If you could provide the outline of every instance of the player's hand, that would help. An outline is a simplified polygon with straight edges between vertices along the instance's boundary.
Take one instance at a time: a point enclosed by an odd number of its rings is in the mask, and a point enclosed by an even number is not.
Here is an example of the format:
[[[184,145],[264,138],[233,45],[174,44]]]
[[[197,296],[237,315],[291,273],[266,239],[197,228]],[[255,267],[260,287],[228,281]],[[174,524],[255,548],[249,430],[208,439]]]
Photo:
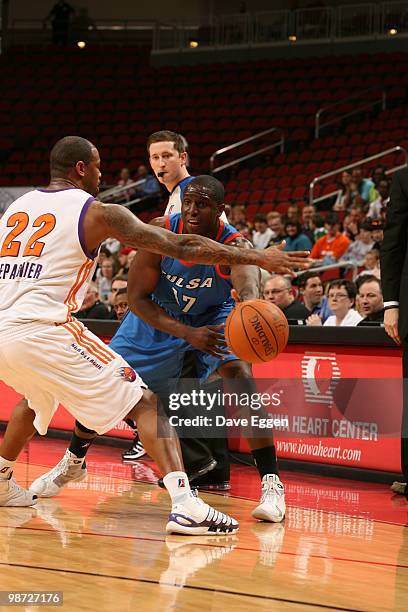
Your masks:
[[[306,320],[306,325],[309,326],[322,326],[322,321],[319,315],[317,314],[311,314]]]
[[[386,333],[399,345],[401,344],[401,340],[399,336],[398,329],[399,312],[399,308],[396,307],[385,310],[384,315],[384,325]]]
[[[264,261],[259,266],[271,272],[276,272],[280,274],[289,274],[294,276],[293,269],[308,269],[312,262],[309,251],[302,251],[284,252],[285,240],[280,245],[267,248],[263,253]]]
[[[227,346],[223,330],[226,325],[222,324],[219,325],[208,326],[196,328],[190,328],[185,338],[194,348],[218,358],[223,359],[225,355],[231,353]]]

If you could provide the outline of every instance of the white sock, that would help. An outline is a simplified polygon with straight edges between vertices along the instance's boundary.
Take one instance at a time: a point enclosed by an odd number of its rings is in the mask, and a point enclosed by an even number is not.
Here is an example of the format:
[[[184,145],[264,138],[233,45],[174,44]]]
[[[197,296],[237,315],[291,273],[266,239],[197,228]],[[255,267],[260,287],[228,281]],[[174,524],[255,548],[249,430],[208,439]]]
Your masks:
[[[170,472],[163,478],[163,482],[171,498],[173,505],[180,503],[186,502],[190,498],[194,497],[191,492],[189,481],[186,472],[176,471],[178,472]]]
[[[0,479],[6,480],[6,479],[10,478],[11,473],[12,475],[14,464],[15,466],[15,461],[10,461],[0,456]]]

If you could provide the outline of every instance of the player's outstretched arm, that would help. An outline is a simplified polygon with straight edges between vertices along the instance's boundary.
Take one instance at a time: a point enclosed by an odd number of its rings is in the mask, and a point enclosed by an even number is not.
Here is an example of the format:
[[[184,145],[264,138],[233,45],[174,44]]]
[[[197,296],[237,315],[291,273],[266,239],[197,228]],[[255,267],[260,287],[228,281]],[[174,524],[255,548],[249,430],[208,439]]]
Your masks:
[[[233,288],[232,294],[235,301],[242,301],[260,298],[260,291],[261,275],[260,270],[257,266],[249,265],[235,265],[231,267],[231,280]],[[242,238],[238,238],[229,244],[233,246],[246,249],[251,249],[253,248],[250,242]]]
[[[118,205],[95,202],[88,209],[84,222],[84,231],[86,244],[90,250],[94,250],[104,240],[109,237],[114,237],[124,244],[139,249],[144,249],[154,253],[162,254],[194,263],[231,265],[238,264],[248,264],[256,265],[270,271],[287,272],[295,268],[305,269],[309,267],[308,252],[284,253],[281,247],[272,247],[262,251],[237,248],[221,244],[207,238],[198,235],[184,234],[177,235],[161,228],[145,224],[126,209]]]

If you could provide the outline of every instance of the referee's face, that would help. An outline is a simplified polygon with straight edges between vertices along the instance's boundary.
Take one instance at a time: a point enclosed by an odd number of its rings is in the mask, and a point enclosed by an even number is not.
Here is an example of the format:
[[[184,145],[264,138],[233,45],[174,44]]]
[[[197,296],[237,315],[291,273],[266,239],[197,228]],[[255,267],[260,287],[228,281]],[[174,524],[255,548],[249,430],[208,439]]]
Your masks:
[[[152,169],[160,183],[165,185],[170,183],[179,182],[184,176],[183,171],[186,165],[186,153],[184,152],[180,154],[174,147],[174,142],[167,141],[152,143],[149,148],[149,160]]]

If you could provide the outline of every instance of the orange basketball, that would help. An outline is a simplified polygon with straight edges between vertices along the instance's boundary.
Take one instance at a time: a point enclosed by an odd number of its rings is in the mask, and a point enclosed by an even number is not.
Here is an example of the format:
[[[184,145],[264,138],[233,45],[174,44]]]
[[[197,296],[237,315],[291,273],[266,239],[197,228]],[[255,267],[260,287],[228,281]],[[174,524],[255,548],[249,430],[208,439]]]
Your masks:
[[[258,299],[238,303],[227,318],[225,329],[225,336],[229,347],[236,356],[245,361],[252,363],[261,363],[270,361],[283,351],[288,341],[289,329],[287,320],[280,308],[270,302]]]

